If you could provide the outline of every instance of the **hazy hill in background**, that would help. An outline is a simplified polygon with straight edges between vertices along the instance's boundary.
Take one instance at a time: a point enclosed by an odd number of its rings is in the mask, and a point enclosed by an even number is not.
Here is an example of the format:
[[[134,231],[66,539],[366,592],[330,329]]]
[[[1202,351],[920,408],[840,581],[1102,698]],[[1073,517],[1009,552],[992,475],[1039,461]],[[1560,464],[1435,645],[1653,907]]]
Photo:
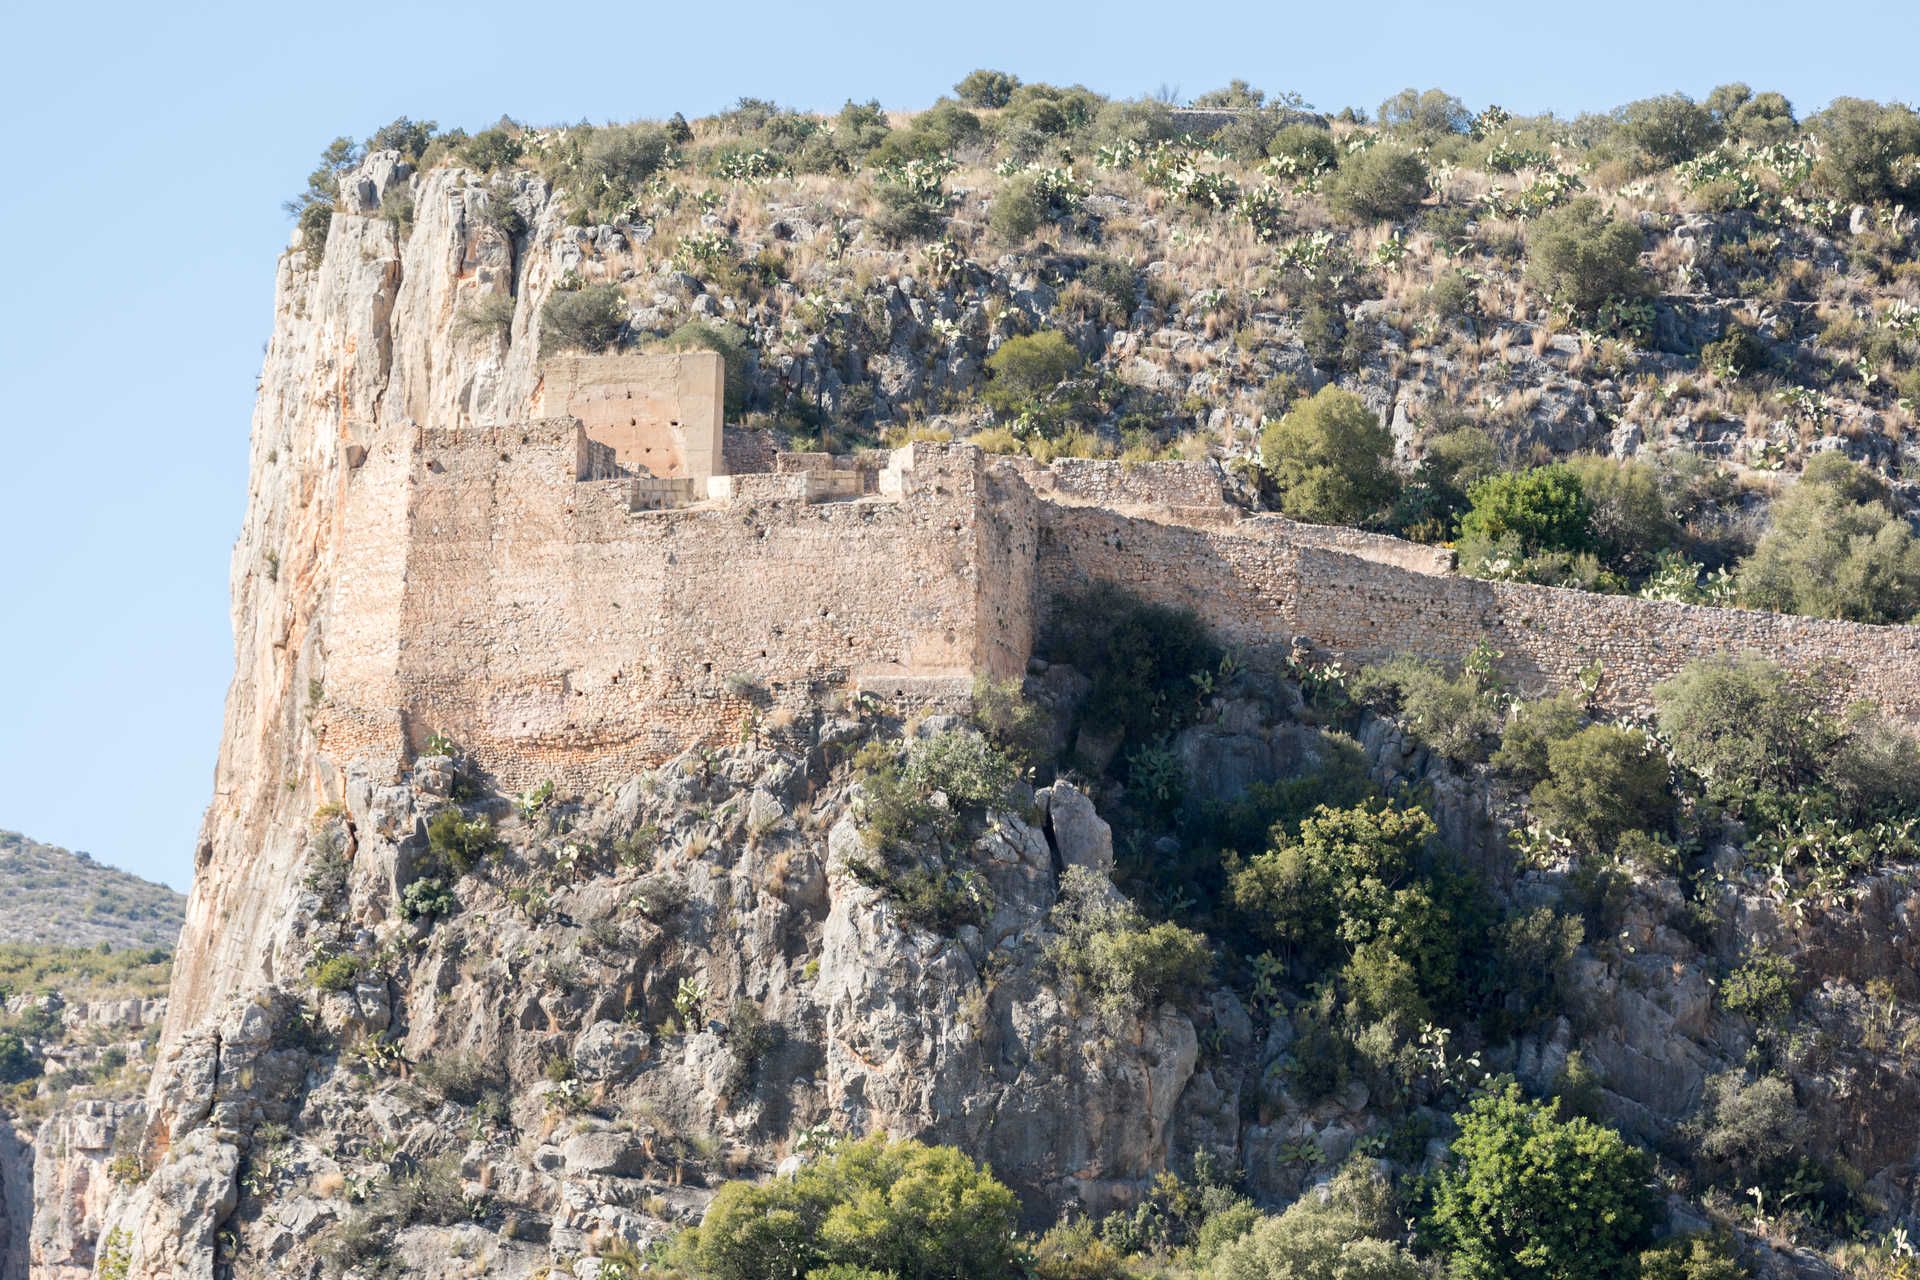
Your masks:
[[[185,896],[169,888],[95,861],[88,855],[41,843],[15,832],[0,830],[0,943],[52,943],[85,947],[104,942],[117,946],[169,946],[174,944],[184,918]]]

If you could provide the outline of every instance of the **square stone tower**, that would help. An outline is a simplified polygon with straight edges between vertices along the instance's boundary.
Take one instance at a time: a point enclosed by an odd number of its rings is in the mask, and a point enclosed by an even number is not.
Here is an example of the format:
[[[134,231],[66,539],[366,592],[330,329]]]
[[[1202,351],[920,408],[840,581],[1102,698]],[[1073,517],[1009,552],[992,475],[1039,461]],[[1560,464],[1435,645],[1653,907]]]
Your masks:
[[[638,476],[691,481],[695,493],[704,494],[708,477],[727,474],[723,452],[724,360],[717,352],[702,350],[670,353],[560,356],[542,363],[536,417],[577,417],[590,439],[613,450],[618,465]]]

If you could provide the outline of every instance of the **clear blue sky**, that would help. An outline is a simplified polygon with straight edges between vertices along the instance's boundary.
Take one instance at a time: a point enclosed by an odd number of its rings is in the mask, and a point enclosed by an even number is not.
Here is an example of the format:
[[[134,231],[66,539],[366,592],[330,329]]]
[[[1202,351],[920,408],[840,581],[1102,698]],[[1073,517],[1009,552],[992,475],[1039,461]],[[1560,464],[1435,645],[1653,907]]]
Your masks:
[[[1699,94],[1730,78],[1785,92],[1805,112],[1838,95],[1912,99],[1920,15],[1912,0],[1865,0],[1839,7],[1699,0],[1549,5],[1406,3],[775,5],[757,3],[547,7],[473,0],[457,4],[16,4],[7,6],[0,78],[6,177],[0,181],[0,445],[0,824],[185,888],[198,816],[207,800],[231,653],[225,594],[228,553],[242,515],[251,393],[270,324],[274,259],[290,229],[279,203],[299,189],[320,147],[340,132],[361,136],[401,113],[474,129],[505,113],[532,123],[705,114],[747,94],[799,107],[835,108],[850,95],[898,108],[923,105],[976,65],[1131,97],[1169,86],[1189,97],[1240,75],[1270,90],[1294,88],[1320,107],[1373,106],[1400,87],[1439,85],[1470,103],[1573,114],[1676,88]]]

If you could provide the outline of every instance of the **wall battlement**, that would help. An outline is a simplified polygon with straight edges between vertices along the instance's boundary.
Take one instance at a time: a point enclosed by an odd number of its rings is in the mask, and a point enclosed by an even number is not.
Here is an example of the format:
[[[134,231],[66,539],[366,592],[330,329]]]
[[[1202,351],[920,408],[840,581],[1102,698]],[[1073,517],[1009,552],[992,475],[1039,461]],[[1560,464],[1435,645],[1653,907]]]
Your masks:
[[[1847,689],[1907,718],[1920,718],[1920,631],[1660,603],[1456,577],[1446,551],[1374,535],[1238,513],[1209,463],[1035,465],[987,456],[970,445],[912,443],[877,468],[811,455],[779,455],[771,470],[705,477],[633,475],[575,415],[506,426],[418,429],[411,454],[390,467],[380,492],[398,516],[349,533],[347,613],[357,632],[335,632],[325,704],[314,720],[323,753],[403,762],[435,731],[450,734],[512,788],[552,779],[580,789],[608,784],[690,747],[789,724],[859,693],[934,705],[964,698],[975,674],[1019,675],[1057,604],[1093,581],[1113,581],[1149,599],[1191,608],[1252,661],[1279,659],[1300,642],[1353,661],[1409,652],[1458,661],[1484,641],[1500,652],[1504,672],[1529,692],[1569,687],[1597,668],[1602,703],[1619,710],[1645,709],[1654,685],[1697,656],[1752,648],[1800,669],[1834,663],[1851,671]],[[661,485],[672,501],[646,500]]]

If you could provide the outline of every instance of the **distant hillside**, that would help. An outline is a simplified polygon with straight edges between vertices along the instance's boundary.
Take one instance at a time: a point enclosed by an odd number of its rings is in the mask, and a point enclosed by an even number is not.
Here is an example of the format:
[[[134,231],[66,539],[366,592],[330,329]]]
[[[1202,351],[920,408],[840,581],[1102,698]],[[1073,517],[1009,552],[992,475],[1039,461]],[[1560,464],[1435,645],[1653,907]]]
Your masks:
[[[94,861],[89,855],[39,843],[18,833],[0,830],[0,943],[47,943],[82,946],[107,942],[117,946],[173,946],[182,924],[186,898],[172,889]]]

